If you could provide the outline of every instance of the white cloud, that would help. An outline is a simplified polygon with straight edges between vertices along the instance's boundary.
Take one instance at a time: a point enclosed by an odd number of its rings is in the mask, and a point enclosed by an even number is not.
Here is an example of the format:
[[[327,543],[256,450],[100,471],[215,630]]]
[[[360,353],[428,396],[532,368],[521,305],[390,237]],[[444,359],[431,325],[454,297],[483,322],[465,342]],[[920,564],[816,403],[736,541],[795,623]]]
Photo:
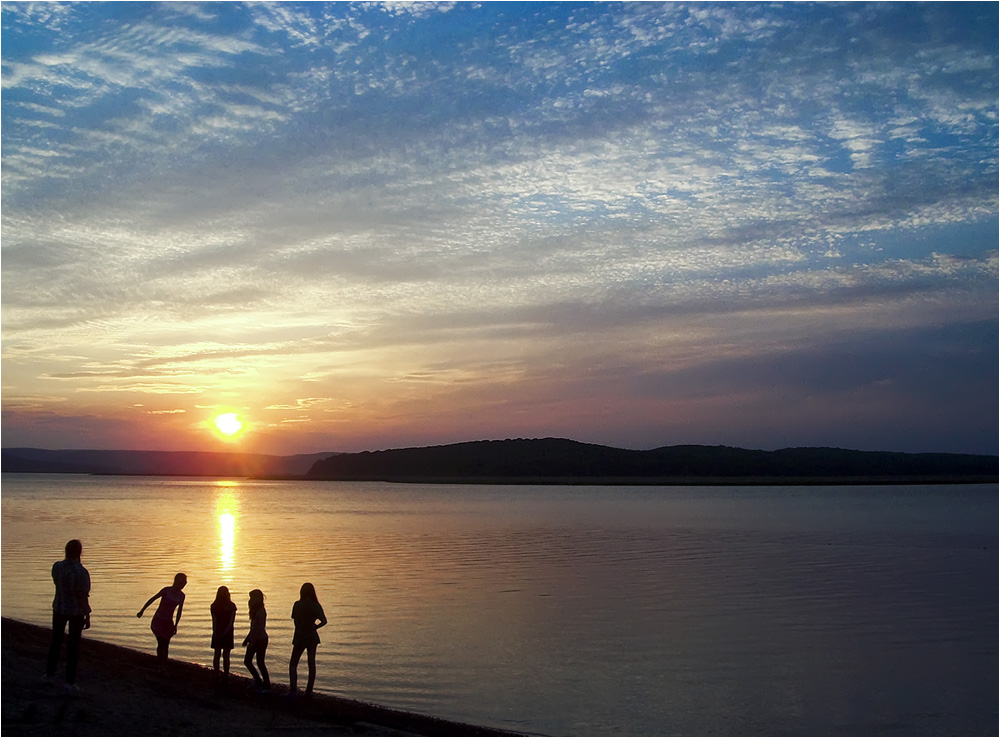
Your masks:
[[[231,372],[233,357],[252,357],[255,370],[312,378],[320,398],[323,357],[387,350],[400,352],[398,376],[427,383],[404,359],[445,341],[469,347],[468,364],[505,363],[505,352],[545,355],[545,343],[524,345],[525,337],[580,336],[601,324],[631,345],[658,326],[671,335],[712,316],[785,309],[794,303],[856,307],[876,295],[893,305],[952,294],[963,315],[969,290],[986,295],[997,266],[988,249],[934,244],[907,237],[931,230],[996,222],[996,82],[985,62],[996,55],[945,44],[914,55],[877,43],[879,8],[812,6],[797,11],[821,17],[816,29],[795,25],[795,14],[767,6],[603,5],[490,8],[494,25],[467,37],[458,23],[448,44],[427,48],[446,12],[476,14],[476,6],[420,5],[381,7],[278,4],[166,7],[118,26],[86,30],[87,5],[44,12],[3,8],[8,49],[4,62],[3,241],[4,357],[22,367],[46,364],[23,348],[34,343],[73,346],[60,355],[94,355],[93,377],[70,376],[84,361],[48,358],[58,369],[32,370],[32,395],[40,375],[110,389],[115,371],[129,374],[135,392],[169,392],[173,385],[152,380],[176,372],[201,390],[219,385],[210,372]],[[19,52],[17,23],[50,36],[45,52]],[[268,404],[304,411],[305,390]],[[192,340],[191,332],[224,337],[213,347]],[[558,14],[560,21],[533,26],[532,15]],[[93,345],[79,339],[100,327]]]

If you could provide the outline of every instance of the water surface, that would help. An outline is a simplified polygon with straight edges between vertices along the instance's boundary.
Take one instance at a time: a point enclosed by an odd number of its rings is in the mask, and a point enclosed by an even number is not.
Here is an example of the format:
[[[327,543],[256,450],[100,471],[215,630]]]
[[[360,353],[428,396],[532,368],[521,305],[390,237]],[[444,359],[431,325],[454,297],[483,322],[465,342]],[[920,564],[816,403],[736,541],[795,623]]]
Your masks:
[[[2,614],[48,625],[52,595],[50,568],[71,536],[84,541],[84,562],[92,573],[93,637],[154,653],[148,618],[136,620],[138,608],[179,570],[189,575],[184,615],[170,655],[209,665],[210,603],[222,583],[231,588],[238,606],[237,645],[247,629],[246,592],[255,587],[267,593],[272,679],[286,683],[292,628],[290,612],[302,581],[314,582],[331,624],[320,633],[318,689],[324,692],[501,728],[564,735],[765,734],[991,734],[997,733],[998,507],[996,486],[950,486],[769,488],[470,486],[3,474],[2,484]],[[233,668],[243,673],[239,647]]]

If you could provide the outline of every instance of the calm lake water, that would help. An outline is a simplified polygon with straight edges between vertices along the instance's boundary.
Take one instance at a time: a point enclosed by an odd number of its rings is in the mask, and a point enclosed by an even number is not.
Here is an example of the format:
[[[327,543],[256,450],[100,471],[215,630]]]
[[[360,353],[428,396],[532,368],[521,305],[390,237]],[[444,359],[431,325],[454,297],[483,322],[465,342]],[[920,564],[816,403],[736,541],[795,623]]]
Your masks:
[[[998,734],[998,495],[996,486],[806,487],[591,487],[423,485],[3,474],[2,484],[2,615],[48,626],[52,596],[51,568],[69,538],[81,538],[93,583],[93,637],[155,653],[149,618],[134,617],[143,603],[181,571],[188,573],[187,600],[171,657],[211,664],[209,606],[219,585],[230,587],[239,608],[233,670],[244,675],[240,642],[247,629],[246,592],[258,587],[268,595],[269,665],[274,681],[286,683],[292,631],[290,612],[302,582],[313,581],[331,623],[320,633],[317,690],[352,698],[499,728],[558,735]]]

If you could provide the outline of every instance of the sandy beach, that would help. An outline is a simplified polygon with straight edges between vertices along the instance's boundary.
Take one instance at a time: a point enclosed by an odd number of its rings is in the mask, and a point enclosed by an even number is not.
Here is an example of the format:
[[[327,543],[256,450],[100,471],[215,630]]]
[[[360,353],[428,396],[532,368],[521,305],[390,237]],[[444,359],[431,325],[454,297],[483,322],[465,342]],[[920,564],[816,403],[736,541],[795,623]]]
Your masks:
[[[512,735],[505,732],[408,713],[327,695],[289,700],[285,684],[276,683],[271,694],[261,696],[247,690],[251,680],[243,675],[242,662],[234,650],[233,673],[228,683],[218,684],[211,669],[194,664],[172,661],[166,675],[158,671],[155,656],[87,638],[85,632],[81,647],[77,693],[65,690],[61,670],[50,684],[42,681],[50,635],[49,629],[2,618],[2,716],[0,722],[3,736],[39,736],[62,735],[99,736],[187,735],[208,736],[276,736],[280,735],[369,736],[403,735],[466,736]]]

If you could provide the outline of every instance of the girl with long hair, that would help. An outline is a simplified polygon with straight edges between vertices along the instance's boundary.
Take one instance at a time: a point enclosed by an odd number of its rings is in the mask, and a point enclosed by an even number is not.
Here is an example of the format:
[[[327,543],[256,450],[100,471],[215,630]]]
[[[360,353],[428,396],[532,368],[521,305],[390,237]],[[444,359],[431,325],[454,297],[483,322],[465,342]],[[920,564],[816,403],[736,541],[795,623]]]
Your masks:
[[[232,601],[229,589],[225,586],[220,586],[217,591],[216,599],[211,605],[210,609],[213,626],[211,645],[214,651],[213,670],[217,678],[219,677],[220,657],[223,663],[223,672],[227,681],[230,673],[230,655],[234,645],[234,630],[237,608]]]
[[[327,624],[327,618],[318,600],[314,586],[308,582],[303,584],[300,590],[300,599],[294,603],[291,616],[294,622],[293,648],[289,665],[289,675],[290,695],[294,697],[297,693],[297,667],[303,651],[307,651],[308,669],[308,680],[305,695],[312,695],[316,673],[316,648],[320,642],[317,630]]]
[[[244,663],[254,679],[253,690],[263,693],[269,691],[271,686],[268,672],[265,663],[265,659],[268,642],[268,636],[266,630],[266,610],[264,606],[264,593],[258,589],[254,589],[249,594],[249,608],[250,630],[242,645],[247,648]],[[254,667],[254,657],[260,673]]]

